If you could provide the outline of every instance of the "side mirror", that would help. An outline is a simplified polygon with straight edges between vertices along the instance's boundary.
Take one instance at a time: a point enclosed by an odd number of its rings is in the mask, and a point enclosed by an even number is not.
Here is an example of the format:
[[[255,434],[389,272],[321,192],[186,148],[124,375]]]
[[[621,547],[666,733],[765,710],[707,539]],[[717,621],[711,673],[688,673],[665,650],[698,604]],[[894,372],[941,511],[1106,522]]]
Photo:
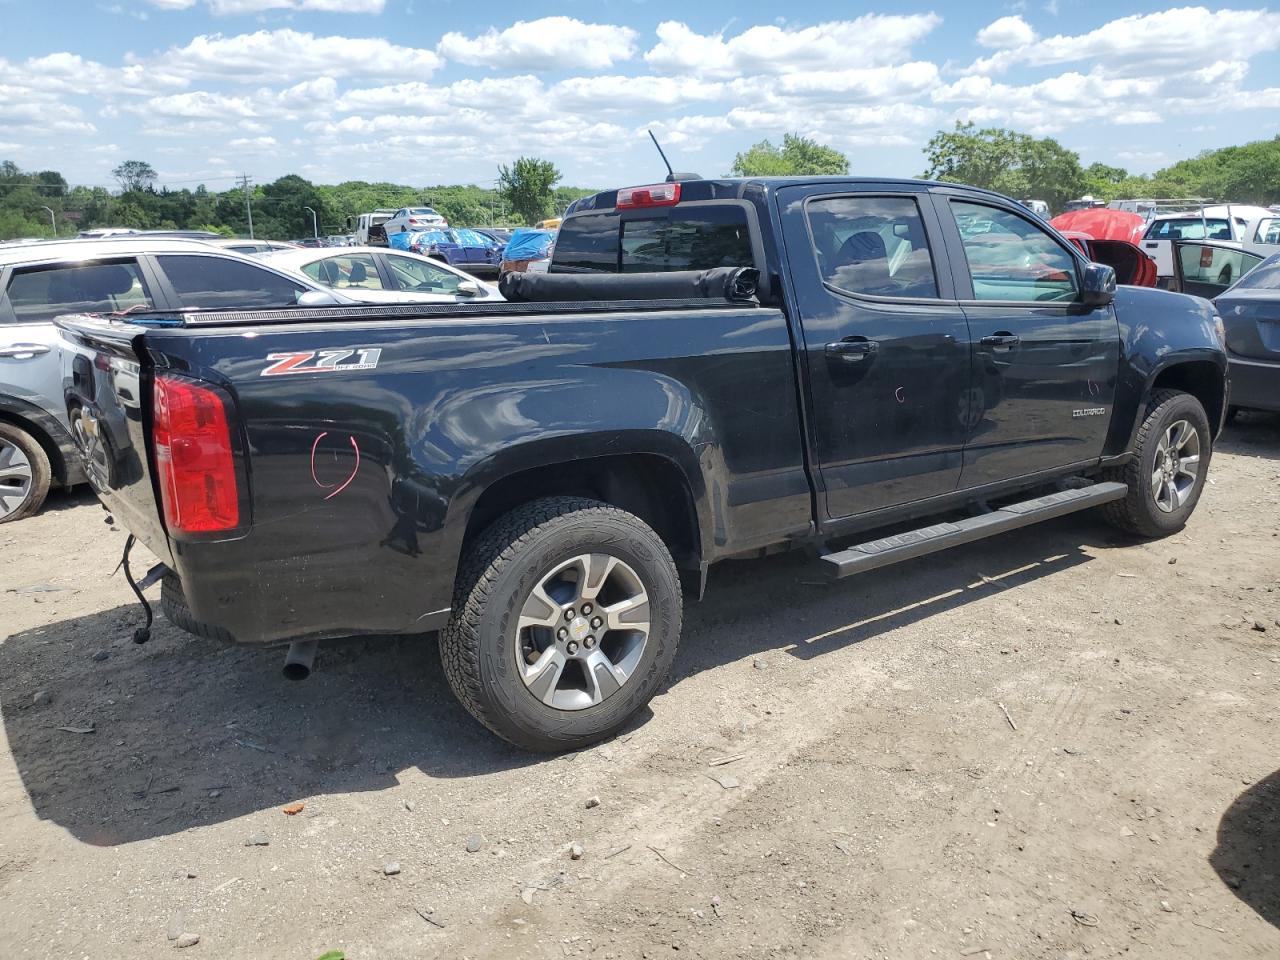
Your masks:
[[[1086,265],[1082,272],[1081,302],[1087,307],[1099,307],[1108,305],[1114,301],[1116,290],[1116,271],[1110,266],[1094,262]]]
[[[297,301],[298,305],[308,307],[339,305],[343,302],[334,295],[324,291],[310,290],[302,293],[298,296]]]
[[[476,282],[469,280],[464,280],[459,283],[456,289],[456,293],[461,296],[478,296],[482,291]]]

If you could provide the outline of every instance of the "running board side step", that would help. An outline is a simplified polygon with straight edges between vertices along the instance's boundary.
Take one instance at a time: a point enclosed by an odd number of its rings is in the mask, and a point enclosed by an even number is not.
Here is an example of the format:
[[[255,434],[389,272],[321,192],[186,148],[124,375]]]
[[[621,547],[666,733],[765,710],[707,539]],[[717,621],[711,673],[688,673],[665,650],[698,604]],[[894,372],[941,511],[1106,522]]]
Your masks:
[[[993,511],[954,522],[945,522],[857,545],[841,551],[824,555],[820,558],[824,572],[829,579],[835,580],[929,554],[1088,508],[1124,498],[1129,491],[1125,483],[1101,482],[1084,487],[1057,492],[1034,499],[1005,506]]]

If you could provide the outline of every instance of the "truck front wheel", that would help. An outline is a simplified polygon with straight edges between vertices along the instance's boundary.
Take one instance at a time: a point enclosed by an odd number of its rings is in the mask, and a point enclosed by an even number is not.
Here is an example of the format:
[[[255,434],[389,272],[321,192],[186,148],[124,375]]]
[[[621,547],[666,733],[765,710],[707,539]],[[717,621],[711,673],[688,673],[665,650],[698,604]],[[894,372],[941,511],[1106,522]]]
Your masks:
[[[1135,458],[1124,466],[1110,471],[1105,478],[1126,483],[1129,489],[1127,497],[1102,507],[1106,520],[1127,532],[1146,537],[1161,537],[1181,530],[1193,512],[1205,484],[1212,450],[1211,433],[1207,416],[1200,402],[1193,395],[1173,390],[1159,390],[1152,395],[1135,444]]]
[[[669,551],[655,532],[636,516],[599,502],[574,496],[539,499],[517,508],[493,523],[467,551],[458,575],[451,620],[440,636],[441,659],[452,690],[472,715],[496,734],[522,748],[540,751],[576,749],[615,735],[657,692],[675,656],[682,620],[680,580]]]

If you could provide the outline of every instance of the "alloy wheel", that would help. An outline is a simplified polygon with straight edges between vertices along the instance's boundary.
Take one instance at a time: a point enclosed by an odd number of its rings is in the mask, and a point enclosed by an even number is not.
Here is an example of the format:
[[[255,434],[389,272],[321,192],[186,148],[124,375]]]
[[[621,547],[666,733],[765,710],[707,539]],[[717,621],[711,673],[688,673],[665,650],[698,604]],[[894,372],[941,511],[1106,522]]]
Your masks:
[[[1166,429],[1157,447],[1151,478],[1151,492],[1157,506],[1162,512],[1171,513],[1184,505],[1194,489],[1199,475],[1200,457],[1200,438],[1193,426],[1187,420],[1178,420]]]
[[[0,437],[0,518],[19,510],[30,495],[33,478],[32,467],[26,455],[18,446]]]
[[[598,705],[624,687],[632,677],[643,656],[650,632],[649,595],[635,570],[623,560],[605,553],[582,554],[560,563],[541,578],[522,604],[517,624],[515,650],[517,669],[528,691],[545,705],[562,710],[579,710]]]

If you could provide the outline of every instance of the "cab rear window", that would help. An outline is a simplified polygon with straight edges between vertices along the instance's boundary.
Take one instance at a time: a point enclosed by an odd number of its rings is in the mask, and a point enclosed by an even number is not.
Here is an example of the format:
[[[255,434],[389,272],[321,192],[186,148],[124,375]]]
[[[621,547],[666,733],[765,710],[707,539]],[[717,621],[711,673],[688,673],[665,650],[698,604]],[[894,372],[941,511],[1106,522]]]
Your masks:
[[[623,217],[616,213],[593,214],[570,218],[560,228],[554,248],[553,269],[565,272],[665,272],[755,265],[747,213],[740,205],[673,208],[648,215]]]

